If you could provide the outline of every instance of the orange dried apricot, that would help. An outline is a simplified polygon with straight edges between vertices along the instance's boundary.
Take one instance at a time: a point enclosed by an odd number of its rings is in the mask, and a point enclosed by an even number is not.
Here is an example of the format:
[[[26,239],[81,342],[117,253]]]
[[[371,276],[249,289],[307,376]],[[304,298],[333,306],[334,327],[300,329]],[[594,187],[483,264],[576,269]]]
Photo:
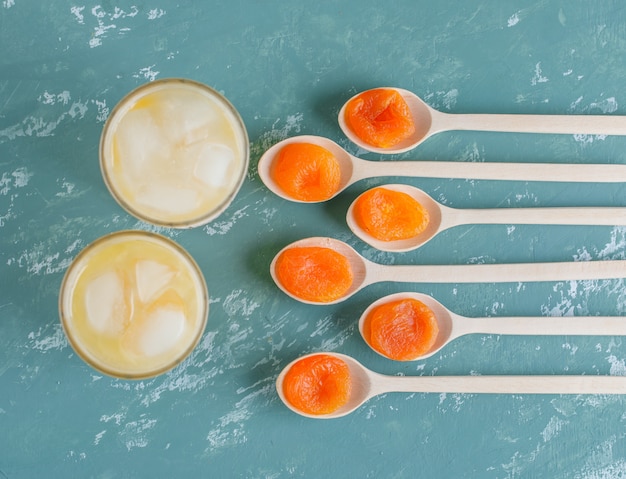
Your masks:
[[[324,354],[307,356],[295,362],[288,370],[283,381],[283,393],[287,401],[295,408],[307,414],[320,415],[332,413],[347,403],[351,390],[351,380],[349,367],[345,361],[332,355]]]
[[[364,334],[372,348],[390,359],[401,361],[413,360],[428,352],[435,343],[439,330],[435,314],[427,305],[413,298],[407,298],[389,302],[376,306],[367,316],[364,329]]]
[[[332,152],[316,144],[299,142],[285,145],[279,152],[271,171],[272,177],[279,187],[291,198],[302,201],[323,201],[332,197],[339,189],[341,177],[340,165]]]
[[[378,88],[363,92],[350,100],[346,105],[345,114],[345,120],[356,136],[368,144],[376,147],[387,148],[391,147],[410,137],[415,131],[415,124],[408,105],[400,93],[393,89],[385,88]]]
[[[309,301],[326,303],[334,301],[344,296],[352,285],[353,277],[351,266],[347,258],[343,255],[330,248],[313,246],[309,247],[294,247],[284,250],[276,260],[275,271],[278,280],[285,289],[298,298]]]
[[[428,211],[416,200],[406,193],[381,187],[377,187],[367,191],[359,196],[354,206],[354,216],[357,223],[363,230],[376,239],[383,241],[403,240],[414,237],[425,230],[430,220]]]

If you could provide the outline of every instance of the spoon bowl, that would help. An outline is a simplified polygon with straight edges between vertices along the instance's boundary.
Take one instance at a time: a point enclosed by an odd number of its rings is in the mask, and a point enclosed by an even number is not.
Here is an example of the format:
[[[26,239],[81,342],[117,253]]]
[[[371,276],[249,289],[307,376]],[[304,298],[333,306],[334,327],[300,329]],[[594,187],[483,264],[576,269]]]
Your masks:
[[[410,238],[390,241],[383,241],[373,236],[359,225],[355,213],[355,207],[360,198],[364,193],[360,195],[351,203],[347,211],[346,218],[346,222],[350,230],[359,238],[366,243],[375,248],[382,251],[395,252],[404,252],[416,249],[428,242],[443,230],[442,223],[447,208],[437,202],[425,192],[409,185],[399,184],[389,184],[380,186],[383,188],[407,194],[420,204],[424,208],[428,214],[428,223],[425,229],[418,234]]]
[[[626,260],[583,261],[540,263],[494,264],[440,265],[383,265],[370,261],[363,257],[347,244],[339,240],[326,237],[312,237],[296,241],[280,250],[273,259],[270,265],[270,274],[277,286],[286,294],[302,303],[327,305],[338,303],[347,299],[365,287],[378,282],[435,283],[481,283],[564,281],[622,278],[626,276]],[[352,270],[353,282],[342,298],[323,303],[304,300],[288,291],[280,282],[276,273],[276,263],[281,254],[288,248],[317,246],[332,249],[341,254],[347,259]]]
[[[340,184],[338,189],[333,197],[348,187],[352,182],[354,166],[353,159],[350,154],[333,141],[323,137],[308,135],[302,135],[283,140],[275,144],[266,151],[259,160],[258,165],[258,172],[260,177],[263,182],[273,193],[282,198],[290,201],[304,203],[317,203],[321,201],[307,201],[295,199],[290,196],[283,191],[273,178],[272,173],[273,164],[277,159],[280,152],[286,145],[296,143],[311,143],[322,147],[329,151],[333,154],[339,165],[340,169]]]
[[[365,150],[385,154],[397,154],[411,150],[433,135],[444,131],[461,130],[527,133],[626,135],[626,117],[614,115],[538,115],[516,114],[451,114],[442,112],[431,107],[414,93],[401,88],[385,87],[397,91],[407,103],[415,124],[415,132],[408,138],[389,148],[375,147],[361,140],[351,129],[345,118],[346,105],[358,94],[347,101],[340,110],[338,118],[339,125],[344,134],[354,143]]]
[[[433,127],[433,119],[439,112],[431,107],[419,97],[410,91],[400,88],[385,87],[385,89],[391,89],[397,91],[407,104],[415,125],[415,130],[413,134],[392,147],[387,148],[377,147],[363,141],[356,135],[347,122],[345,118],[345,113],[348,103],[361,94],[355,95],[351,98],[341,107],[338,117],[339,126],[346,137],[355,144],[364,150],[374,152],[385,154],[399,154],[413,149],[428,138],[437,132]]]
[[[284,394],[283,384],[285,376],[291,367],[298,361],[307,357],[316,355],[320,353],[312,353],[300,357],[289,363],[279,374],[276,380],[276,386],[277,392],[281,400],[288,408],[297,413],[306,417],[325,419],[342,417],[352,412],[357,409],[365,402],[372,397],[372,378],[369,371],[365,368],[357,361],[351,357],[340,353],[324,353],[343,360],[348,366],[350,373],[351,383],[351,392],[347,403],[332,413],[321,415],[315,415],[304,412],[296,408],[288,402]]]
[[[367,278],[367,261],[363,258],[351,247],[342,241],[327,237],[310,237],[293,242],[280,250],[273,259],[270,265],[270,273],[272,278],[278,287],[287,295],[301,302],[309,304],[334,304],[342,301],[353,295],[366,285]],[[293,247],[318,247],[329,248],[343,255],[348,261],[352,270],[353,280],[351,286],[344,296],[335,301],[325,303],[321,303],[305,300],[293,294],[284,287],[278,278],[276,271],[276,263],[281,254],[288,249]]]
[[[574,165],[547,163],[497,163],[453,161],[449,162],[439,161],[382,161],[364,160],[350,154],[332,140],[323,137],[308,135],[301,135],[282,140],[266,150],[259,160],[257,167],[260,178],[268,189],[285,200],[302,203],[316,203],[320,201],[303,201],[292,198],[282,190],[272,177],[272,169],[279,153],[284,146],[291,143],[311,143],[329,150],[334,156],[340,166],[340,185],[332,198],[356,182],[369,178],[397,176],[404,177],[438,178],[461,179],[554,182],[598,182],[613,183],[626,181],[626,164],[578,164]]]
[[[417,201],[428,213],[429,221],[425,230],[410,238],[390,241],[384,241],[376,238],[361,227],[355,216],[355,206],[361,196],[355,199],[348,208],[346,218],[347,225],[354,234],[366,243],[378,250],[392,252],[404,252],[416,249],[424,245],[438,234],[449,228],[465,224],[517,224],[619,226],[626,225],[626,208],[620,207],[565,207],[545,208],[541,207],[529,208],[464,209],[450,208],[439,203],[423,191],[413,186],[402,184],[387,184],[380,187],[407,194]]]
[[[436,300],[428,295],[412,292],[401,292],[385,296],[375,301],[368,306],[359,318],[358,327],[362,338],[369,347],[378,354],[387,359],[392,359],[380,351],[376,350],[371,344],[369,340],[370,336],[370,330],[368,318],[374,309],[381,305],[396,301],[407,299],[413,299],[421,302],[427,306],[434,314],[439,330],[435,341],[429,351],[422,355],[411,359],[410,361],[421,359],[425,359],[435,354],[451,341],[457,337],[459,333],[455,328],[455,319],[449,310]],[[456,329],[459,328],[458,319]]]
[[[370,336],[368,318],[374,308],[390,302],[406,299],[414,299],[423,303],[432,311],[437,321],[439,331],[435,342],[427,353],[411,359],[411,361],[426,359],[441,351],[444,347],[454,340],[464,335],[480,333],[486,334],[525,335],[588,335],[619,336],[626,335],[626,317],[616,316],[599,316],[587,317],[583,316],[555,317],[493,317],[475,318],[463,317],[451,311],[431,296],[414,292],[402,292],[385,296],[374,302],[364,311],[359,320],[359,331],[364,341],[371,349],[387,359],[392,359],[372,347],[369,341]]]
[[[500,376],[386,376],[369,370],[355,359],[343,354],[326,352],[322,354],[332,355],[344,361],[348,365],[352,382],[351,392],[347,403],[332,413],[320,415],[312,415],[301,411],[290,404],[285,397],[283,390],[284,377],[292,365],[302,357],[291,362],[280,372],[276,380],[276,388],[279,397],[286,406],[294,412],[303,416],[318,419],[329,419],[343,417],[353,412],[370,399],[378,395],[393,392],[418,393],[524,394],[626,394],[626,376],[560,375]]]

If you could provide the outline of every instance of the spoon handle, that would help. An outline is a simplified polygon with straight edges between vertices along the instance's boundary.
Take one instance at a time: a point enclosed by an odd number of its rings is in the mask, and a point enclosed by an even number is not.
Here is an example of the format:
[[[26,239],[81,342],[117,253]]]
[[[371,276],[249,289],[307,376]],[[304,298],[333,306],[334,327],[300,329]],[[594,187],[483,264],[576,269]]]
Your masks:
[[[447,393],[479,393],[502,394],[626,394],[626,376],[568,375],[473,376],[429,376],[409,377],[385,376],[374,373],[372,381],[374,388],[373,395],[394,392]]]
[[[395,282],[420,283],[485,283],[559,281],[576,280],[614,279],[626,277],[626,260],[607,260],[605,261],[583,261],[540,263],[495,264],[447,265],[412,265],[390,266],[373,263],[369,266],[368,276],[369,282],[382,282],[386,281]]]
[[[433,128],[440,131],[449,130],[462,130],[504,132],[529,133],[567,134],[607,135],[626,135],[626,116],[610,115],[536,115],[514,114],[452,114],[439,112],[439,114],[433,116]]]
[[[615,226],[626,225],[626,208],[620,207],[555,207],[551,208],[538,207],[534,208],[505,208],[483,209],[463,209],[449,208],[442,220],[442,226],[449,227],[464,224],[523,224],[546,225],[600,225]]]
[[[353,157],[354,167],[352,174],[351,182],[369,178],[397,176],[431,178],[525,181],[560,182],[591,182],[614,183],[626,181],[626,165],[620,164],[570,164],[536,163],[472,162],[454,161],[450,162],[442,161],[372,161]]]
[[[525,335],[587,335],[610,336],[626,336],[626,317],[614,316],[579,316],[557,317],[503,317],[469,318],[458,316],[455,320],[453,328],[453,335],[457,337],[463,334],[471,334],[475,333],[484,334]]]

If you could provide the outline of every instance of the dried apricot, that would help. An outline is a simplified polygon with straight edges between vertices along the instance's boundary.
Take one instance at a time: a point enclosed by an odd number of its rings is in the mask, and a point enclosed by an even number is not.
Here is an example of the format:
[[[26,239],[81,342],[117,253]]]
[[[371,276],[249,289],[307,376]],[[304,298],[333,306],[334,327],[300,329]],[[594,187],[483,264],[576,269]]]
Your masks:
[[[372,309],[365,320],[364,335],[372,348],[390,359],[401,361],[413,360],[428,352],[435,343],[439,330],[435,314],[427,305],[413,298],[406,298],[381,304]]]
[[[302,201],[324,201],[335,195],[339,189],[341,177],[340,165],[332,152],[316,144],[299,142],[286,144],[279,152],[271,172],[272,177],[279,187],[291,198]]]
[[[406,193],[382,187],[377,187],[367,191],[358,197],[353,210],[355,219],[360,228],[376,239],[383,241],[390,241],[408,239],[416,236],[425,230],[429,222],[429,213],[419,202]]]
[[[344,296],[352,285],[353,277],[351,266],[347,258],[343,255],[330,248],[313,246],[307,247],[298,247],[294,246],[283,251],[276,260],[275,271],[278,281],[288,292],[301,299],[316,302],[332,302]]]
[[[390,148],[411,136],[416,130],[414,121],[408,105],[400,93],[393,89],[387,88],[379,88],[363,92],[350,100],[347,104],[345,110],[345,120],[356,136],[369,145],[382,148]]]
[[[284,378],[282,387],[285,398],[293,407],[305,413],[315,415],[322,415],[332,413],[347,403],[351,390],[351,380],[349,367],[344,360],[328,354],[317,354],[307,356],[295,362],[289,369]]]

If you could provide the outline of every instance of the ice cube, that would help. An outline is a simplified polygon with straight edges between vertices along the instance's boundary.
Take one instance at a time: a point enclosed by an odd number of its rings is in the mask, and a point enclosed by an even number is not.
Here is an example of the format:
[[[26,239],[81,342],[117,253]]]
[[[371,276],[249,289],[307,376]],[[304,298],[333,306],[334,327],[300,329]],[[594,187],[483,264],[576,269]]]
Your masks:
[[[229,173],[235,162],[235,155],[232,149],[227,146],[222,144],[207,143],[198,146],[197,151],[197,157],[195,161],[194,176],[208,186],[215,187],[221,187],[228,186],[229,180]]]
[[[166,127],[168,139],[177,145],[187,145],[205,138],[210,134],[210,125],[220,117],[212,101],[194,92],[180,90],[175,92],[171,91],[166,95],[164,94],[160,104],[160,119]]]
[[[149,171],[156,158],[167,155],[168,149],[168,143],[163,140],[162,130],[156,123],[149,109],[130,110],[119,123],[116,131],[117,151],[124,169],[132,180],[140,180],[144,178],[146,171]]]
[[[150,302],[160,294],[167,286],[174,277],[176,272],[168,266],[153,260],[143,260],[138,262],[135,267],[136,282],[139,299],[142,303],[146,304]]]
[[[132,325],[141,328],[134,331],[136,340],[136,344],[137,352],[149,356],[156,356],[173,349],[184,333],[186,324],[186,318],[183,310],[173,305],[166,305],[155,310],[140,324]]]
[[[112,335],[118,335],[123,331],[124,327],[130,320],[130,310],[126,302],[123,281],[115,271],[109,271],[95,278],[86,286],[85,303],[87,318],[90,324],[97,332]]]
[[[148,185],[142,190],[137,193],[136,198],[137,202],[142,205],[156,211],[174,214],[184,214],[193,211],[199,204],[200,199],[197,192],[192,189],[169,186],[163,184],[153,183]]]

